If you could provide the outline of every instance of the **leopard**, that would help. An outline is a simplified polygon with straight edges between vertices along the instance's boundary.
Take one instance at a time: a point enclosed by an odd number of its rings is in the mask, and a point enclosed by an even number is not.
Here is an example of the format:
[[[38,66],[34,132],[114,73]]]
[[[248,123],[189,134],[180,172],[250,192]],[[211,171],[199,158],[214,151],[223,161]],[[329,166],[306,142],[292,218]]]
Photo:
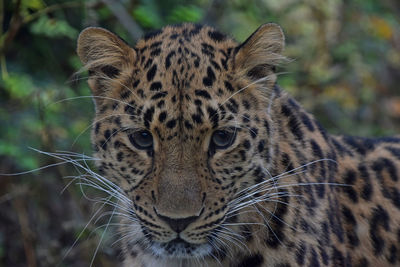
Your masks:
[[[220,266],[247,267],[266,266],[280,267],[297,266],[400,266],[400,136],[372,138],[331,134],[287,92],[278,85],[278,69],[287,59],[284,54],[285,36],[281,27],[274,23],[263,24],[241,44],[213,27],[189,23],[183,23],[147,33],[133,47],[114,33],[100,27],[88,27],[80,33],[77,44],[77,53],[88,75],[88,83],[94,100],[95,112],[91,136],[97,170],[118,209],[121,256],[121,266]]]

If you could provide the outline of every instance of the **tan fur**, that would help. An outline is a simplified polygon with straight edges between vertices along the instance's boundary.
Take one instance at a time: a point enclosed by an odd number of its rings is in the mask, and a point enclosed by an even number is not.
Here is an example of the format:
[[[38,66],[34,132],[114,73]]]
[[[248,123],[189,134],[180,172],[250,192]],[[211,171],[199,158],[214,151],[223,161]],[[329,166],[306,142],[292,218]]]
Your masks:
[[[103,29],[89,28],[80,35],[78,42],[78,54],[90,73],[89,83],[96,98],[96,115],[92,138],[99,171],[119,189],[123,216],[121,220],[122,244],[125,266],[369,266],[398,266],[400,262],[400,202],[400,157],[400,138],[366,139],[331,136],[294,100],[277,86],[274,66],[283,59],[284,34],[277,24],[264,24],[242,45],[208,27],[184,24],[176,26],[169,26],[140,40],[133,49],[129,47],[115,35]],[[149,148],[140,147],[134,134],[143,133],[152,135],[153,145]],[[225,147],[216,146],[215,139],[221,131],[225,134],[232,134],[232,142]]]

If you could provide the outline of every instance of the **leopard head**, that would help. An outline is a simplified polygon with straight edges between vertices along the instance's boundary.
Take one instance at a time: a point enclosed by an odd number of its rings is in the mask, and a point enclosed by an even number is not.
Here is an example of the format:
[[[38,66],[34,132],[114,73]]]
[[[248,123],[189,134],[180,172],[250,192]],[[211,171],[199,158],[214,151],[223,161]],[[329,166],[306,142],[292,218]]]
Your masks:
[[[259,211],[255,205],[264,193],[254,191],[254,185],[267,182],[270,175],[267,170],[273,161],[275,131],[270,112],[276,78],[274,68],[282,58],[284,36],[280,27],[275,24],[265,24],[258,29],[241,45],[210,27],[187,24],[175,26],[169,26],[147,35],[132,48],[111,32],[100,28],[87,28],[79,36],[77,53],[89,72],[89,85],[92,91],[96,109],[92,140],[99,171],[110,182],[111,194],[120,202],[126,247],[139,247],[144,253],[173,258],[185,258],[214,256],[226,250],[241,237],[245,223],[260,223],[268,213]]]

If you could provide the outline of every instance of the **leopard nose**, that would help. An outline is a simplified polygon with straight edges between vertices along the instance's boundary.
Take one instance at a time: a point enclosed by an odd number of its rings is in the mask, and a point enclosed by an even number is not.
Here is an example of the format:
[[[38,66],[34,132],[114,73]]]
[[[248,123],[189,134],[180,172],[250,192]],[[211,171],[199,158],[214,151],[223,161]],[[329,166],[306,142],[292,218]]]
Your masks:
[[[179,233],[186,229],[188,225],[196,220],[200,216],[193,216],[182,218],[173,218],[159,214],[155,208],[154,210],[158,217],[163,221],[168,224],[171,229],[177,233]]]

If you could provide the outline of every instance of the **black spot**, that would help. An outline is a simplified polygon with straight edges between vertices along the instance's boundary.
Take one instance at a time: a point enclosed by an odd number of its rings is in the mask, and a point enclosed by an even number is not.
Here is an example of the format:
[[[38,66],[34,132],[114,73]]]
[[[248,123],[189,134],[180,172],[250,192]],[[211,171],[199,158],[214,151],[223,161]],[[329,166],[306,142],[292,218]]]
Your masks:
[[[107,141],[109,140],[101,140],[100,142],[100,146],[103,150],[107,150]]]
[[[150,55],[154,57],[154,56],[158,56],[161,52],[161,49],[159,48],[154,49],[153,51],[151,51]]]
[[[151,59],[150,57],[146,62],[144,66],[145,69],[149,68],[153,61],[152,57]]]
[[[225,87],[229,92],[233,92],[234,90],[233,86],[232,85],[229,81],[225,81],[224,83]]]
[[[146,128],[149,128],[150,124],[151,120],[152,122],[154,111],[154,107],[150,107],[152,108],[147,109],[145,113],[144,114],[144,124]]]
[[[232,113],[237,114],[238,112],[239,106],[235,100],[231,98],[228,102],[227,104],[226,102],[226,106]]]
[[[291,117],[292,116],[292,112],[290,108],[288,106],[284,105],[282,105],[281,108],[281,113],[287,117]]]
[[[120,97],[123,99],[127,99],[130,95],[132,93],[128,90],[124,90],[120,93]]]
[[[208,107],[207,110],[209,118],[212,122],[213,124],[213,128],[216,128],[218,125],[219,120],[219,116],[216,110],[211,107]]]
[[[348,240],[349,243],[354,247],[358,246],[359,244],[359,239],[356,231],[355,228],[357,224],[356,220],[351,210],[345,206],[343,206],[342,211],[343,216],[345,221],[347,225],[346,229],[346,233]]]
[[[372,168],[373,170],[377,172],[381,172],[384,168],[386,168],[388,172],[391,179],[396,182],[397,181],[398,181],[397,169],[393,161],[387,158],[381,158],[379,159],[373,163]]]
[[[344,141],[354,149],[355,149],[357,153],[364,155],[365,155],[366,151],[366,149],[362,142],[361,142],[354,137],[349,136],[345,136],[343,139]]]
[[[334,138],[331,138],[331,140],[337,152],[342,156],[347,155],[345,154],[352,156],[353,156],[353,153],[339,142]]]
[[[399,210],[400,208],[400,193],[398,189],[394,187],[392,187],[391,189],[390,187],[391,195],[392,202]]]
[[[264,259],[262,255],[260,254],[254,254],[256,255],[249,256],[242,260],[238,265],[238,267],[257,267],[262,265],[264,261]]]
[[[220,70],[221,70],[221,68],[219,64],[213,60],[210,60],[211,63],[215,69]]]
[[[133,116],[135,115],[135,107],[131,106],[133,105],[126,104],[125,109],[124,107],[125,113],[129,114]]]
[[[176,121],[177,120],[173,119],[169,121],[168,121],[166,125],[167,127],[171,129],[175,127],[176,125]]]
[[[167,91],[164,91],[157,93],[151,97],[151,100],[156,100],[160,98],[162,98],[168,95],[168,92]]]
[[[349,198],[351,200],[356,203],[357,201],[358,203],[358,195],[356,191],[353,187],[352,185],[354,185],[356,178],[356,174],[354,170],[347,170],[345,174],[344,175],[344,183],[350,186],[347,186],[343,187],[343,189]]]
[[[332,259],[333,263],[332,266],[345,266],[345,261],[344,257],[340,251],[335,248],[333,248]]]
[[[391,154],[399,160],[400,160],[400,148],[389,147],[385,147],[385,149],[391,152]]]
[[[176,54],[175,51],[171,51],[167,56],[165,62],[165,66],[167,70],[170,66],[171,64],[171,58]]]
[[[371,200],[371,196],[373,191],[372,184],[371,186],[369,174],[367,169],[365,165],[360,164],[358,167],[358,171],[364,183],[362,190],[360,194],[361,197],[366,200]]]
[[[195,93],[195,95],[200,96],[206,99],[211,99],[211,97],[209,93],[205,90],[197,90],[196,88]]]
[[[117,155],[117,160],[120,162],[123,160],[124,156],[123,152],[119,152]]]
[[[145,97],[145,95],[143,89],[139,89],[138,88],[137,93],[143,100]]]
[[[383,227],[386,231],[389,230],[389,216],[386,210],[384,209],[379,205],[377,205],[379,206],[373,210],[372,216],[370,220],[370,229],[369,233],[371,238],[372,244],[374,248],[374,254],[379,256],[382,252],[385,245],[385,241],[379,234],[380,232],[378,228]]]
[[[212,86],[216,78],[215,74],[211,67],[208,67],[207,70],[207,77],[206,75],[203,79],[203,84],[208,87]]]
[[[328,265],[329,261],[329,257],[326,251],[326,248],[322,246],[319,246],[320,254],[323,264]]]
[[[98,134],[99,132],[99,128],[100,130],[101,123],[97,122],[95,125],[95,134]]]
[[[170,38],[172,40],[174,40],[178,38],[179,36],[179,34],[175,33],[171,35]]]
[[[313,132],[315,130],[314,126],[312,122],[312,119],[305,113],[304,112],[301,116],[302,121],[305,126],[306,126],[309,131]]]
[[[111,136],[111,131],[110,130],[106,130],[104,133],[104,136],[107,141]]]
[[[290,130],[293,134],[298,140],[302,140],[303,138],[303,133],[301,129],[301,124],[300,124],[298,119],[292,112],[290,108],[286,105],[282,105],[281,109],[281,113],[290,119],[288,123]]]
[[[158,102],[157,105],[158,108],[162,108],[165,104],[165,102],[166,101],[162,100]]]
[[[213,40],[217,42],[221,42],[221,41],[225,40],[226,36],[223,34],[217,31],[209,31],[208,34],[209,37]]]
[[[302,265],[304,264],[305,257],[307,248],[305,244],[301,243],[297,250],[296,251],[296,260],[297,264],[301,266]]]
[[[244,148],[249,149],[250,149],[251,145],[249,141],[250,140],[245,140],[243,143]]]
[[[148,81],[152,81],[157,71],[157,66],[155,63],[149,70],[147,73],[147,79]]]
[[[258,133],[258,129],[253,127],[254,128],[249,129],[249,131],[251,135],[251,136],[253,139],[257,137]]]
[[[267,135],[270,135],[270,129],[269,122],[266,120],[264,120],[264,126],[266,130]]]
[[[202,53],[203,53],[208,56],[213,57],[214,55],[214,49],[215,51],[214,47],[206,43],[203,43],[201,44],[202,48]]]
[[[161,82],[153,82],[150,87],[150,90],[153,91],[157,91],[162,89],[162,85]]]
[[[193,121],[198,124],[201,124],[203,122],[202,117],[198,114],[193,114],[192,117]]]
[[[259,153],[263,152],[265,144],[265,140],[261,140],[258,144],[258,151]]]
[[[319,267],[320,265],[318,258],[318,256],[315,250],[313,249],[315,248],[311,248],[311,255],[309,267]]]
[[[164,111],[160,113],[159,116],[159,120],[160,122],[164,122],[167,116],[167,113]]]
[[[184,124],[187,129],[192,129],[193,127],[193,126],[189,121],[185,120]]]
[[[393,264],[395,264],[397,260],[397,249],[395,245],[393,244],[392,244],[389,250],[389,262]]]
[[[146,41],[157,36],[162,33],[162,30],[154,30],[156,31],[152,31],[146,34],[145,33],[144,40],[146,40]]]
[[[120,72],[121,71],[116,68],[112,66],[108,65],[107,65],[103,67],[102,66],[101,70],[104,74],[111,78],[114,78],[119,75]]]
[[[322,150],[318,144],[313,140],[310,141],[310,142],[313,153],[314,156],[318,159],[323,159],[324,157]]]
[[[242,103],[245,109],[248,110],[250,109],[250,104],[247,100],[243,100]]]
[[[122,144],[121,143],[121,142],[117,140],[117,141],[114,142],[114,148],[118,149],[119,148],[120,148]]]
[[[136,80],[132,83],[132,87],[135,88],[137,87],[140,82],[140,80]]]

